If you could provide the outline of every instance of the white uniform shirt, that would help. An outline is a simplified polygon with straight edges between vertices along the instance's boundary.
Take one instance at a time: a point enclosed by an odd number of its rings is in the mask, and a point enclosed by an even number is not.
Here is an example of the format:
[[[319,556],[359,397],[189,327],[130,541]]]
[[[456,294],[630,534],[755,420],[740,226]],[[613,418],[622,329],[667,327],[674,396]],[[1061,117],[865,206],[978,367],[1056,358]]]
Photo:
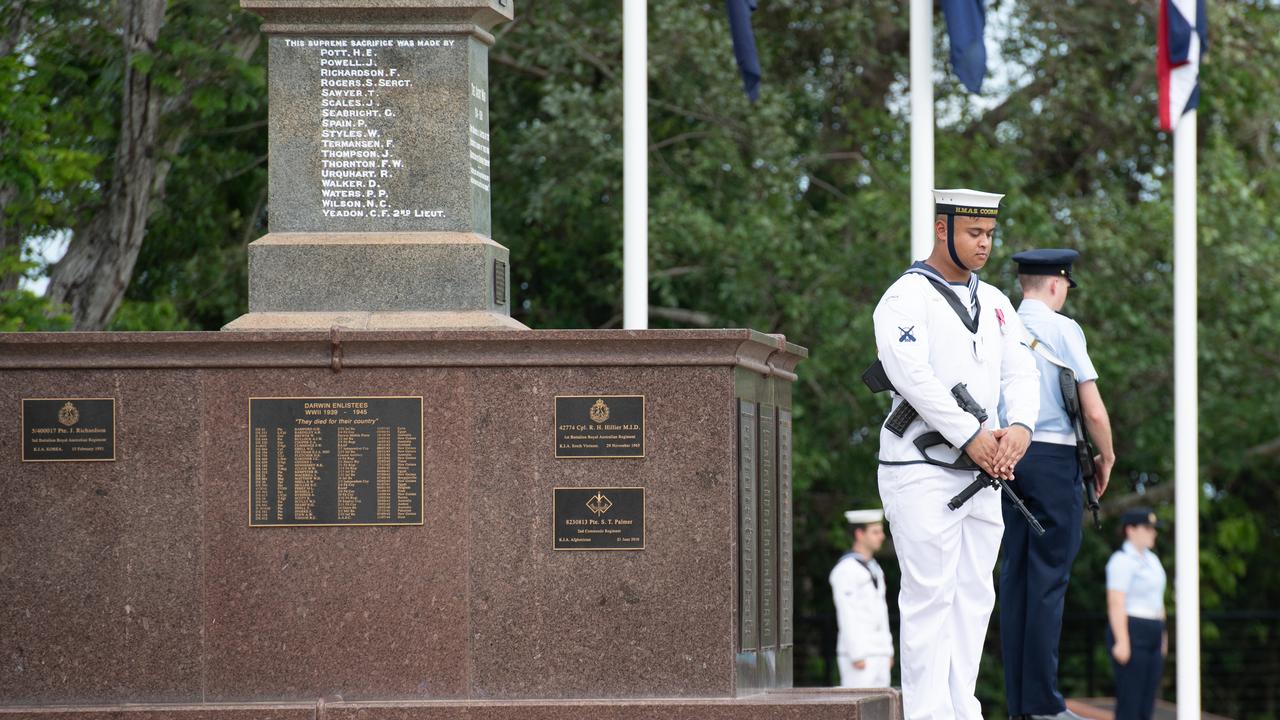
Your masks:
[[[888,615],[884,574],[874,559],[860,558],[868,564],[863,565],[857,553],[849,552],[841,558],[831,572],[829,578],[833,593],[838,625],[837,654],[856,662],[872,657],[892,657],[894,653]]]
[[[1024,299],[1018,310],[1019,317],[1033,336],[1046,346],[1048,350],[1075,372],[1077,382],[1082,383],[1097,380],[1098,374],[1088,354],[1084,332],[1076,321],[1052,310],[1040,300]],[[1035,358],[1041,375],[1040,386],[1040,411],[1035,428],[1037,436],[1035,440],[1075,446],[1076,442],[1074,427],[1067,413],[1059,382],[1059,368],[1037,354]]]
[[[1039,377],[1032,351],[1025,345],[1026,331],[1008,299],[998,289],[973,277],[969,285],[952,289],[972,309],[975,296],[979,305],[977,333],[971,331],[928,279],[914,269],[928,266],[918,263],[888,288],[873,314],[878,355],[896,392],[894,407],[905,399],[920,415],[901,438],[882,428],[879,459],[889,462],[918,462],[922,459],[912,440],[930,429],[940,432],[953,447],[960,448],[976,435],[980,428],[977,418],[961,409],[950,391],[956,383],[965,383],[970,394],[988,412],[987,429],[999,428],[999,409],[1002,396],[1008,424],[1021,424],[1034,432],[1039,406]],[[958,452],[935,448],[930,455],[945,461],[954,460]]]
[[[1167,576],[1158,557],[1151,551],[1141,550],[1126,540],[1120,549],[1112,555],[1106,566],[1106,589],[1125,593],[1125,609],[1128,616],[1155,620],[1164,618],[1164,593],[1167,581]]]

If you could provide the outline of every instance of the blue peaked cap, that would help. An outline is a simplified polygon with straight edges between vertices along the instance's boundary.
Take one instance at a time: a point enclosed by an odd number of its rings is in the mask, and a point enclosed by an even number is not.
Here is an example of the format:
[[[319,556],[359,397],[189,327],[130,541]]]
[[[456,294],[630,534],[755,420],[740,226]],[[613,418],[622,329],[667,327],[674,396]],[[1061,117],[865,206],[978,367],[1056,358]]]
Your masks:
[[[1079,257],[1079,253],[1071,249],[1036,249],[1018,253],[1013,256],[1014,262],[1018,264],[1018,274],[1029,275],[1059,276],[1067,279],[1071,288],[1076,288],[1077,284],[1071,276],[1072,265]]]

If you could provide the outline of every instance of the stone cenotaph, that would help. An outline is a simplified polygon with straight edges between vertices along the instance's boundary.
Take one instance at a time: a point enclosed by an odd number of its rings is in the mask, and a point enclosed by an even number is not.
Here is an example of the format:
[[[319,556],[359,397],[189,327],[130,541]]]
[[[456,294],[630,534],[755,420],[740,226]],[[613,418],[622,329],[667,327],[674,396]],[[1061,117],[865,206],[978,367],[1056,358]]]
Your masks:
[[[792,384],[806,351],[781,337],[747,330],[568,331],[528,329],[510,318],[508,251],[491,238],[487,54],[493,26],[513,18],[511,0],[241,0],[263,18],[270,45],[270,233],[250,246],[250,311],[221,332],[0,334],[0,608],[0,720],[447,720],[706,718],[873,719],[901,715],[893,692],[793,689]]]

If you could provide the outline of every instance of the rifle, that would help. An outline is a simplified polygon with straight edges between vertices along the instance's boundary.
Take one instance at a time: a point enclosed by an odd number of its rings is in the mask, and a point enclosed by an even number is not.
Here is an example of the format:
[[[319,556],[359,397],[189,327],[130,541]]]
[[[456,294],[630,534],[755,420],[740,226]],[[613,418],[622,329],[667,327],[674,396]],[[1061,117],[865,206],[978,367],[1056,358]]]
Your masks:
[[[954,461],[948,462],[931,457],[926,450],[931,447],[950,444],[939,432],[929,431],[916,438],[914,444],[929,464],[964,471],[976,470],[979,474],[973,482],[948,502],[948,508],[954,511],[966,502],[982,488],[990,487],[1002,492],[1023,516],[1037,535],[1043,535],[1046,531],[1023,502],[1004,481],[986,473],[964,452]],[[901,438],[907,428],[918,416],[918,412],[904,399],[886,421],[885,427]],[[983,423],[989,418],[986,410],[978,404],[968,391],[965,383],[957,383],[950,391],[960,407]],[[888,378],[881,362],[878,360],[863,373],[862,380],[874,394],[887,390],[896,392]]]
[[[1084,424],[1074,372],[1062,367],[1059,376],[1059,384],[1069,417],[1072,421],[1077,440],[1076,447],[1078,461],[1081,469],[1087,506],[1091,512],[1097,529],[1101,530],[1100,515],[1100,506],[1096,488],[1096,467],[1094,463],[1091,442]]]

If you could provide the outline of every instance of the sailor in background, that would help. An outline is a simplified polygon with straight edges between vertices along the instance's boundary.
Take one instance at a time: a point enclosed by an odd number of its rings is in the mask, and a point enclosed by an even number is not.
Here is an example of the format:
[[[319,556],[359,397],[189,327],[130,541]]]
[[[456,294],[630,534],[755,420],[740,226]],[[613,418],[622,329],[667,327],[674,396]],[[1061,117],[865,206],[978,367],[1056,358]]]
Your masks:
[[[1124,544],[1112,556],[1106,566],[1107,605],[1108,615],[1107,641],[1110,646],[1117,686],[1115,720],[1151,720],[1160,684],[1164,659],[1168,650],[1164,595],[1168,577],[1153,550],[1159,524],[1151,508],[1140,507],[1125,512],[1121,519]]]
[[[895,391],[893,412],[907,402],[920,414],[898,435],[887,424],[880,433],[878,486],[888,522],[893,529],[896,558],[901,568],[899,658],[905,720],[981,720],[985,717],[974,692],[994,598],[993,572],[1004,529],[1000,492],[985,488],[953,512],[947,503],[977,478],[977,471],[945,467],[963,452],[988,474],[1008,480],[1029,445],[1039,408],[1038,374],[1022,323],[1004,294],[975,275],[986,263],[992,249],[1000,195],[969,190],[936,190],[935,246],[928,260],[911,265],[885,292],[873,314],[878,359]],[[961,383],[989,417],[985,422],[960,407],[953,393]],[[915,443],[935,431],[948,443],[925,457]],[[1001,427],[997,410],[1003,400],[1007,423]]]
[[[884,542],[883,511],[878,509],[847,511],[844,515],[850,524],[853,537],[852,549],[840,558],[829,575],[839,629],[837,643],[837,663],[840,675],[840,686],[847,688],[889,688],[894,653],[886,600],[885,575],[873,556]]]
[[[1104,493],[1115,458],[1109,418],[1096,383],[1098,375],[1088,354],[1084,334],[1075,320],[1060,314],[1071,288],[1078,287],[1070,272],[1079,254],[1071,249],[1037,249],[1014,254],[1023,300],[1017,311],[1032,339],[1040,378],[1040,407],[1030,448],[1015,470],[1014,489],[1047,532],[1043,536],[1033,533],[1008,501],[1004,506],[1005,529],[999,589],[1000,622],[1007,705],[1011,718],[1070,720],[1081,718],[1067,708],[1057,685],[1059,646],[1065,598],[1073,563],[1082,541],[1083,487],[1077,428],[1084,427],[1101,452],[1094,459],[1094,490],[1099,497]],[[1071,403],[1064,395],[1064,381],[1072,393]]]

